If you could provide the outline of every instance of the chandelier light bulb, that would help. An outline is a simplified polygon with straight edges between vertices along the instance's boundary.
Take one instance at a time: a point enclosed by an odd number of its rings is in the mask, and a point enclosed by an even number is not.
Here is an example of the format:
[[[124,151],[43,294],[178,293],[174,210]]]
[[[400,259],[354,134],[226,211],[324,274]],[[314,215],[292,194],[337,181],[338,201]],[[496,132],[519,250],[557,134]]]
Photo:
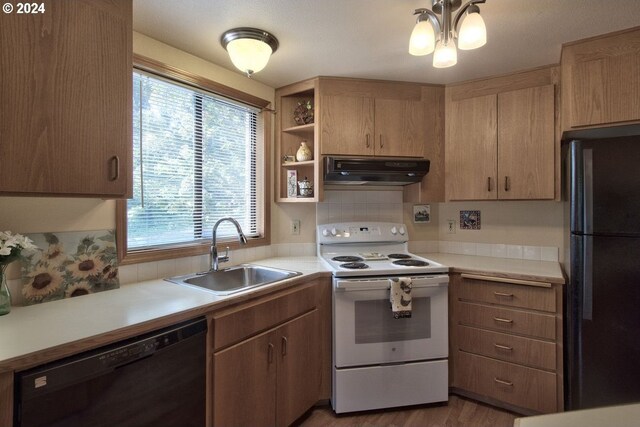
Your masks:
[[[457,52],[455,44],[452,39],[447,42],[449,43],[444,43],[443,41],[439,40],[436,45],[433,58],[433,66],[436,68],[445,68],[453,66],[457,63]]]
[[[486,44],[486,27],[483,19],[479,13],[470,13],[463,19],[458,36],[458,47],[463,50],[469,50],[478,48]]]
[[[427,20],[422,20],[416,24],[412,32],[409,45],[409,54],[416,56],[420,56],[427,55],[433,52],[435,47],[435,33],[432,24]]]

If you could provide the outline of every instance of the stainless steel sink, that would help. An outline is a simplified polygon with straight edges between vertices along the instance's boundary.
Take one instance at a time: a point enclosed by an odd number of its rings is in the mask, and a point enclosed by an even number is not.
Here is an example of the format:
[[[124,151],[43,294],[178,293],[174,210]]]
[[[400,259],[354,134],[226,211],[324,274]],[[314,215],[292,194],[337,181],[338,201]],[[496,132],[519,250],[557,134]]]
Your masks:
[[[298,272],[267,267],[249,264],[243,264],[237,266],[219,270],[173,277],[165,279],[165,280],[180,284],[200,287],[209,290],[218,295],[226,295],[261,286],[300,275],[303,273]]]

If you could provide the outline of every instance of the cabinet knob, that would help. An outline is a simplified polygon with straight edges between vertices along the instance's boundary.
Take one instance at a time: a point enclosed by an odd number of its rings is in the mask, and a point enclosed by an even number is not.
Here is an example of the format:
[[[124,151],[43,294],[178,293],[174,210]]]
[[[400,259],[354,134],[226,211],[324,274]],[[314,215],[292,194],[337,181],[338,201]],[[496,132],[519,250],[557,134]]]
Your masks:
[[[109,180],[111,181],[115,181],[119,178],[119,174],[120,166],[119,156],[115,156],[111,157],[109,161],[110,165],[110,169]]]

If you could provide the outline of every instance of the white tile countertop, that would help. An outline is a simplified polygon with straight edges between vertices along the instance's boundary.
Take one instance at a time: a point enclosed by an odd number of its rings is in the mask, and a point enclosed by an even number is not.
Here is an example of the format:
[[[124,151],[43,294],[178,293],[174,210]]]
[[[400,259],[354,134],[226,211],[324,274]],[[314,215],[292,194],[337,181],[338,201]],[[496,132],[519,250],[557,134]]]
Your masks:
[[[561,284],[565,282],[565,277],[559,263],[551,261],[540,261],[517,259],[476,256],[463,255],[443,253],[422,253],[417,255],[427,258],[439,263],[449,266],[453,272],[461,272],[482,274],[487,275],[496,274],[513,276],[520,278],[535,280],[547,280],[553,283],[557,283]]]
[[[168,282],[161,279],[146,281],[122,286],[118,289],[75,298],[54,301],[39,305],[13,307],[8,315],[0,316],[0,371],[10,370],[14,359],[27,357],[32,354],[100,336],[163,318],[171,318],[179,314],[184,314],[178,321],[201,315],[212,309],[270,292],[277,288],[293,284],[327,270],[316,256],[265,259],[251,263],[265,266],[297,271],[304,274],[293,278],[226,296],[217,296],[207,290]]]
[[[124,331],[132,336],[151,330],[144,325],[152,321],[165,320],[167,325],[202,315],[214,309],[255,297],[311,279],[317,274],[330,275],[327,269],[317,256],[291,256],[259,260],[251,263],[271,267],[297,271],[304,274],[293,278],[226,296],[217,296],[206,290],[172,283],[159,279],[124,285],[115,290],[37,305],[12,308],[11,314],[0,316],[0,371],[14,370],[16,366],[32,365],[30,358],[35,354],[46,352],[51,360],[71,354],[71,350],[83,351],[100,337],[93,347],[102,345],[105,340],[122,338]],[[563,283],[564,278],[558,262],[532,261],[434,253],[420,255],[451,267],[453,271],[511,275],[551,280],[555,283]]]

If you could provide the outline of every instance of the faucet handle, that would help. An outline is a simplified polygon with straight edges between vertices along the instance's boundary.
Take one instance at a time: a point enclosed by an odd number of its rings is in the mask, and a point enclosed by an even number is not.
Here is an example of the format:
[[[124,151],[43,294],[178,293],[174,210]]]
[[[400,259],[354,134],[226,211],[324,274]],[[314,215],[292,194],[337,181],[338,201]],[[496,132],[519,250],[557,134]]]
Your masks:
[[[225,253],[224,256],[219,256],[218,258],[218,262],[228,262],[229,260],[229,249],[231,249],[227,246],[225,249]]]

